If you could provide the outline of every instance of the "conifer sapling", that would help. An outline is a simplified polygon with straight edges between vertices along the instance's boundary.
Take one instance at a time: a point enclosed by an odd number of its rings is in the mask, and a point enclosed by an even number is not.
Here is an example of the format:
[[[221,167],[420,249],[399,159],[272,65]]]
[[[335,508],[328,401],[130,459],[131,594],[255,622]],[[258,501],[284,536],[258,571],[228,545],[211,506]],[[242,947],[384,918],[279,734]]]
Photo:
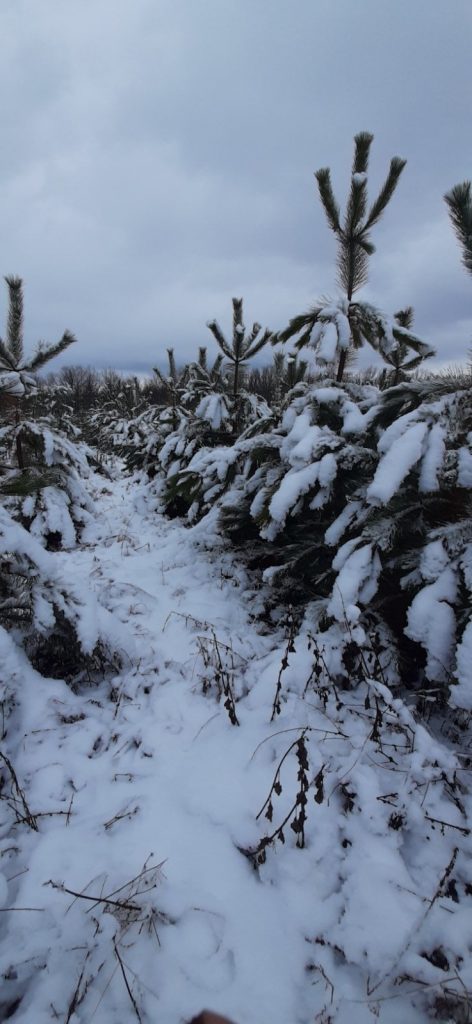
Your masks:
[[[296,345],[299,349],[310,343],[316,350],[319,361],[330,364],[338,356],[337,381],[342,381],[350,348],[361,348],[366,341],[385,358],[402,343],[413,349],[423,359],[434,351],[414,335],[409,328],[391,321],[372,305],[352,300],[355,293],[367,282],[369,257],[376,251],[369,234],[383,214],[395,191],[406,161],[398,157],[393,157],[384,183],[372,205],[368,207],[367,186],[368,161],[373,135],[362,131],[356,136],[349,197],[343,219],[332,188],[330,168],[322,168],[315,172],[320,198],[330,227],[336,237],[338,245],[337,259],[338,283],[344,296],[335,302],[321,302],[306,313],[292,319],[286,329],[273,337],[273,344],[299,335]]]

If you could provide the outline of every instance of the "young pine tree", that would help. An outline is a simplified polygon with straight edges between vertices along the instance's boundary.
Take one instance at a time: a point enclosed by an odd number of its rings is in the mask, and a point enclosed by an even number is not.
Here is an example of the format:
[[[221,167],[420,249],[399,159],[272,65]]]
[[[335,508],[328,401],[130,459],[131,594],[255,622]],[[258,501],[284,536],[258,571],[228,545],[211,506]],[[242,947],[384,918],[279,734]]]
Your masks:
[[[36,385],[31,375],[41,368],[55,356],[60,353],[76,340],[74,336],[70,331],[66,330],[58,343],[52,344],[39,343],[36,352],[29,358],[24,356],[23,331],[23,283],[21,278],[9,275],[5,278],[9,293],[9,303],[5,341],[0,338],[0,390],[16,396],[21,397]]]
[[[405,341],[399,341],[398,347],[391,352],[384,355],[385,360],[392,368],[393,372],[385,371],[387,375],[387,379],[383,386],[395,386],[403,382],[408,380],[408,373],[418,368],[426,357],[433,355],[432,350],[424,356],[423,354],[415,354]],[[397,322],[400,326],[409,330],[412,328],[414,319],[414,312],[412,307],[408,307],[404,310],[398,311],[394,317]]]
[[[0,338],[0,393],[12,396],[17,399],[16,408],[16,423],[20,423],[20,413],[19,400],[35,390],[35,381],[32,375],[76,340],[73,334],[66,330],[58,343],[52,344],[39,343],[35,353],[30,357],[25,357],[23,337],[23,283],[21,278],[14,276],[6,276],[5,280],[8,286],[9,302],[5,340]],[[16,446],[18,466],[21,470],[25,469],[21,440],[18,435]]]
[[[233,298],[233,333],[231,345],[227,340],[216,320],[209,321],[207,325],[211,331],[224,356],[233,366],[233,398],[237,401],[240,391],[241,370],[246,362],[255,355],[267,344],[271,337],[271,333],[267,328],[260,337],[261,325],[255,322],[250,332],[247,335],[243,320],[243,299]]]
[[[182,396],[188,376],[188,368],[186,365],[182,370],[178,371],[176,366],[174,352],[173,348],[167,349],[169,371],[167,375],[163,374],[158,367],[152,368],[157,380],[164,386],[167,396],[168,404],[172,411],[172,427],[176,431],[179,420],[179,412]]]
[[[402,343],[424,358],[432,353],[432,349],[419,340],[409,329],[390,320],[369,304],[353,300],[354,294],[367,282],[369,257],[376,251],[369,234],[382,216],[395,191],[406,161],[398,157],[392,158],[386,179],[377,197],[369,207],[367,191],[367,178],[369,155],[373,137],[370,133],[362,132],[355,136],[355,146],[350,191],[345,213],[343,218],[332,188],[330,168],[322,168],[315,173],[321,201],[330,227],[336,237],[338,248],[337,254],[338,282],[343,294],[341,299],[333,303],[320,303],[305,314],[293,318],[286,329],[274,337],[272,341],[286,341],[298,334],[297,349],[309,343],[315,348],[320,362],[329,363],[338,357],[337,382],[342,381],[350,348],[358,349],[366,342],[385,357],[392,352]]]

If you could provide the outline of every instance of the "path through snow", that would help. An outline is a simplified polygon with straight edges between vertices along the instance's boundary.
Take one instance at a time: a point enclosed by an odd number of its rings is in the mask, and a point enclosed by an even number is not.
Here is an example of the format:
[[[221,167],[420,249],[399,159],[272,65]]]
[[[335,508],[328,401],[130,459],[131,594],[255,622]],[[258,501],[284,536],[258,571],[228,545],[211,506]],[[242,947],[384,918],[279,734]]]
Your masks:
[[[386,1024],[421,1024],[429,1018],[416,1005],[415,984],[396,989],[391,983],[424,917],[424,900],[434,893],[454,848],[450,835],[429,849],[385,826],[391,812],[382,795],[398,786],[397,777],[361,762],[368,738],[361,718],[352,725],[349,743],[341,743],[333,723],[314,699],[301,699],[312,661],[306,644],[297,649],[284,676],[284,695],[292,691],[277,722],[269,722],[285,641],[283,631],[264,634],[251,616],[256,598],[231,552],[205,548],[204,526],[188,531],[179,522],[164,520],[137,498],[132,484],[116,482],[97,491],[97,516],[78,551],[61,554],[74,578],[85,579],[122,624],[122,669],[104,684],[75,693],[60,680],[45,681],[22,662],[17,671],[24,692],[16,765],[40,832],[18,825],[1,843],[3,875],[10,880],[4,906],[30,908],[1,914],[0,972],[4,977],[0,1005],[16,1024],[153,1022],[179,1024],[207,1005],[243,1024],[363,1023],[378,1016]],[[304,727],[311,729],[310,779],[333,762],[324,801],[315,802],[311,788],[306,850],[298,850],[289,827],[258,873],[240,848],[254,847],[272,825],[256,816],[267,795],[279,758]],[[274,822],[290,807],[297,785],[297,762],[291,755],[284,766],[283,791],[274,810]],[[217,693],[219,668],[234,688],[239,726],[233,725]],[[415,771],[420,779],[430,739],[419,730]],[[359,799],[359,814],[349,816],[340,790],[341,783]],[[432,987],[443,980],[438,967],[424,961]],[[411,795],[404,772],[401,777],[406,807]],[[441,771],[452,765],[452,756],[442,753]],[[127,905],[93,903],[95,895]],[[90,898],[74,899],[62,887]]]

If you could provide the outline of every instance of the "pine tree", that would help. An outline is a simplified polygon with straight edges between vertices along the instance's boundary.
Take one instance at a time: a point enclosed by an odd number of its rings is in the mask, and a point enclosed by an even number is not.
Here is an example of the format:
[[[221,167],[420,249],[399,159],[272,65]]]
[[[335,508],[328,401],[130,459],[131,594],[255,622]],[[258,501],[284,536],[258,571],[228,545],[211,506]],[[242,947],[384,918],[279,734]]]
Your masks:
[[[204,346],[200,346],[198,352],[197,364],[191,364],[194,365],[198,365],[200,369],[209,375],[210,380],[214,381],[220,378],[220,373],[224,358],[223,354],[218,354],[215,359],[211,371],[208,366],[207,348]]]
[[[116,650],[116,626],[110,614],[84,582],[68,578],[70,574],[54,553],[46,551],[38,539],[12,518],[8,511],[0,504],[0,643],[3,655],[7,649],[23,648],[35,668],[45,676],[69,680],[77,684],[81,678],[103,680],[106,665],[116,668],[120,660]]]
[[[338,245],[337,261],[339,285],[344,296],[336,302],[321,302],[306,313],[292,319],[287,328],[273,338],[273,342],[287,340],[299,334],[296,347],[301,348],[309,343],[316,348],[319,361],[331,363],[338,354],[337,382],[342,381],[350,348],[359,349],[366,341],[385,358],[402,342],[423,357],[432,354],[432,349],[415,336],[407,327],[398,325],[369,304],[353,300],[353,295],[367,282],[369,257],[376,251],[370,236],[371,229],[378,223],[394,193],[406,161],[398,157],[392,158],[386,179],[377,197],[369,208],[367,194],[367,178],[369,155],[373,136],[365,132],[356,135],[349,197],[343,219],[332,188],[330,168],[322,168],[315,173],[320,197],[329,225],[336,237]]]
[[[9,304],[6,335],[5,340],[0,339],[0,372],[0,390],[12,395],[20,397],[35,387],[35,380],[31,375],[41,368],[55,356],[61,353],[72,343],[76,341],[75,336],[67,329],[58,343],[52,344],[39,343],[36,352],[29,358],[24,356],[23,333],[23,283],[21,278],[14,276],[6,276],[5,280],[7,284],[9,293]]]
[[[247,335],[243,320],[243,299],[233,298],[233,334],[231,345],[227,340],[216,320],[209,321],[207,325],[226,359],[233,364],[233,398],[237,401],[240,391],[240,380],[241,370],[246,362],[260,351],[268,342],[272,335],[267,328],[260,337],[261,325],[255,322],[250,332]]]
[[[172,411],[172,418],[173,430],[177,429],[181,399],[188,376],[188,367],[186,366],[180,371],[177,370],[173,348],[169,348],[167,351],[169,371],[167,375],[164,374],[156,367],[152,370],[160,382],[165,388],[168,396],[168,401]]]
[[[299,383],[305,380],[308,368],[308,362],[299,359],[297,354],[289,354],[287,357],[282,351],[274,353],[273,369],[274,387],[273,403],[275,407],[279,406],[282,399]]]
[[[72,425],[67,400],[70,396],[62,394],[62,387],[49,386],[47,401],[42,387],[39,401],[37,383],[32,374],[76,340],[68,330],[57,344],[40,343],[33,357],[25,357],[23,335],[23,288],[21,278],[8,276],[9,305],[5,341],[0,340],[0,392],[6,396],[6,423],[1,431],[0,448],[0,472],[5,475],[0,484],[0,499],[13,516],[48,547],[73,547],[84,524],[90,521],[93,506],[81,479],[89,475],[88,449],[77,441],[78,430]],[[54,421],[60,417],[59,429]]]
[[[411,349],[406,342],[400,341],[397,348],[391,352],[384,355],[385,360],[393,369],[393,373],[388,373],[386,382],[381,386],[395,386],[408,379],[408,373],[413,370],[418,368],[424,360],[433,354],[432,350],[424,355],[422,353],[416,354],[412,353]],[[409,330],[413,327],[414,312],[412,307],[408,307],[404,310],[398,311],[395,315],[395,319],[400,326]]]
[[[23,283],[21,278],[8,275],[5,279],[9,293],[9,305],[5,340],[0,338],[0,392],[19,399],[34,391],[36,384],[33,374],[55,356],[63,351],[76,340],[73,334],[66,330],[58,343],[48,345],[40,342],[35,353],[29,359],[24,355],[23,332]],[[21,440],[18,435],[16,447],[18,465],[21,470],[25,468]],[[20,422],[19,406],[17,401],[16,408],[16,422]]]
[[[63,432],[53,428],[48,417],[43,417],[36,420],[26,419],[18,426],[5,429],[1,437],[0,452],[7,457],[15,443],[21,445],[24,468],[8,472],[5,479],[0,481],[0,499],[11,514],[49,549],[72,548],[76,545],[83,527],[91,522],[94,507],[84,482],[90,475],[90,449],[81,442],[67,437]]]

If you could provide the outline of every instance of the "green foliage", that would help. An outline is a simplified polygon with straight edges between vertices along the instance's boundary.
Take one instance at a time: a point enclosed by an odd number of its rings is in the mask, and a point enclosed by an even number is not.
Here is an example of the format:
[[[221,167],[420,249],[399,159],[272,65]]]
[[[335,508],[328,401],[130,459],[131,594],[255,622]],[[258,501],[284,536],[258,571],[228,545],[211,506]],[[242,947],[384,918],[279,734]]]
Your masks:
[[[42,472],[34,469],[28,469],[23,471],[19,471],[9,476],[7,480],[0,483],[0,494],[7,496],[24,497],[37,492],[45,487],[57,485],[59,481],[57,472],[52,469],[46,472]]]
[[[11,423],[1,431],[0,451],[3,455],[4,466],[10,467],[0,485],[0,493],[8,510],[22,525],[26,527],[48,547],[72,548],[76,544],[84,525],[90,521],[93,507],[83,483],[89,474],[88,450],[83,444],[79,444],[52,428],[47,420],[40,419]],[[11,469],[13,456],[20,446],[22,454],[22,465],[17,469]]]
[[[4,277],[9,290],[9,306],[7,324],[6,346],[11,356],[13,363],[19,363],[23,356],[23,302],[22,281],[19,277],[11,276]]]
[[[370,237],[370,231],[380,219],[394,193],[406,162],[398,157],[392,158],[386,180],[372,205],[368,209],[367,178],[369,157],[373,136],[363,131],[356,136],[350,190],[343,219],[332,188],[330,168],[322,168],[315,173],[320,197],[329,225],[336,237],[338,245],[337,259],[338,281],[345,297],[335,302],[321,301],[306,313],[293,317],[287,327],[273,336],[272,343],[297,338],[296,346],[299,350],[309,344],[314,348],[319,362],[329,364],[337,360],[337,381],[343,380],[350,348],[358,349],[366,342],[386,358],[401,346],[412,348],[421,359],[433,354],[433,350],[414,335],[408,322],[392,322],[368,303],[352,302],[353,294],[367,281],[369,257],[376,251]]]
[[[389,352],[384,352],[384,359],[393,368],[390,374],[385,370],[382,383],[384,387],[389,386],[393,387],[401,382],[408,380],[408,373],[416,369],[423,363],[424,359],[433,356],[433,350],[425,351],[421,346],[418,351],[417,339],[411,334],[414,318],[414,312],[412,306],[396,313],[395,318],[400,327],[408,333],[410,340],[410,344],[403,340],[397,335],[398,347]],[[415,356],[415,347],[417,352]]]
[[[12,518],[7,509],[0,503],[0,631],[7,656],[14,652],[16,647],[23,648],[34,667],[45,676],[69,680],[76,684],[82,679],[103,681],[105,667],[114,666],[115,672],[120,662],[106,629],[106,616],[97,604],[93,593],[72,580],[68,580],[55,559],[30,532]],[[25,661],[18,659],[17,679],[21,680]]]
[[[355,136],[355,147],[350,190],[343,222],[341,223],[339,206],[334,196],[331,184],[329,168],[323,168],[315,172],[321,201],[326,214],[329,225],[337,237],[338,245],[338,254],[337,258],[339,282],[349,301],[356,290],[366,283],[368,268],[368,258],[375,251],[368,232],[379,220],[393,195],[406,162],[397,157],[392,159],[386,181],[368,213],[367,210],[367,177],[370,148],[374,137],[365,131]]]
[[[380,392],[374,387],[346,383],[343,388],[329,380],[320,385],[299,382],[271,415],[259,416],[234,440],[230,436],[212,445],[202,432],[197,436],[194,419],[188,418],[180,430],[170,433],[160,452],[160,474],[164,474],[163,502],[172,514],[188,514],[191,521],[219,510],[219,529],[231,540],[251,570],[263,575],[268,606],[309,607],[314,634],[339,686],[365,676],[366,644],[376,635],[378,665],[390,685],[439,686],[443,697],[453,682],[462,637],[468,621],[471,579],[464,560],[472,542],[470,529],[472,457],[467,439],[472,432],[472,408],[469,390],[458,392],[416,381]],[[445,618],[443,650],[438,656],[433,635],[428,626],[428,614]],[[454,693],[465,701],[463,681]],[[437,546],[443,537],[444,551]],[[412,317],[405,312],[404,324]]]
[[[229,343],[216,320],[209,321],[207,325],[211,331],[223,355],[233,366],[233,398],[238,399],[240,390],[240,378],[241,368],[268,343],[272,336],[271,332],[267,329],[260,335],[261,325],[255,322],[250,332],[247,332],[243,322],[243,298],[233,298],[233,324],[232,341]]]
[[[462,250],[462,261],[465,269],[472,274],[472,183],[468,180],[453,187],[444,197],[455,233]]]

